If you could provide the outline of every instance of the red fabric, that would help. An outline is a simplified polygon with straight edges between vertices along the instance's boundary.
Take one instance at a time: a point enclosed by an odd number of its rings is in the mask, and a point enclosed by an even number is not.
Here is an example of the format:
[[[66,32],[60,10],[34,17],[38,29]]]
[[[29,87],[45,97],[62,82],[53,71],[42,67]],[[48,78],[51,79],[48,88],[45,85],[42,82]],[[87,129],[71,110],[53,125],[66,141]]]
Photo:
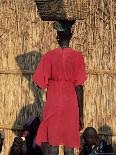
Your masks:
[[[40,125],[38,131],[36,139],[36,144],[40,144],[43,142],[47,142],[51,145],[56,146],[62,145],[70,147],[78,147],[80,146],[79,125],[79,118],[78,103],[76,94],[75,90],[75,86],[80,85],[84,84],[83,83],[86,79],[84,60],[81,52],[77,52],[70,48],[65,48],[62,50],[61,48],[57,48],[51,51],[50,51],[43,56],[32,78],[35,83],[41,88],[48,88],[47,95],[47,100],[44,106],[44,109],[43,120]]]

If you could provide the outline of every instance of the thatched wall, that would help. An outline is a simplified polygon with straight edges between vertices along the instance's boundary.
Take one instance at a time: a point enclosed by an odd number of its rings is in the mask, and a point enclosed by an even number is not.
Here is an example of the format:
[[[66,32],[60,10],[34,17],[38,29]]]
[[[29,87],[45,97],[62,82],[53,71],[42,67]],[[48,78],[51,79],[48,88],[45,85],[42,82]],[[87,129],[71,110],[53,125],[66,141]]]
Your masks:
[[[12,142],[15,132],[10,129],[13,128],[16,130],[20,128],[24,122],[29,116],[39,114],[41,108],[41,104],[37,104],[38,102],[41,103],[42,96],[40,91],[37,92],[37,90],[33,85],[31,78],[31,76],[35,69],[38,61],[42,54],[53,48],[55,48],[57,45],[55,37],[56,35],[52,27],[51,22],[43,22],[37,14],[37,9],[35,3],[31,0],[0,0],[0,7],[0,110],[0,128],[5,130],[5,142],[3,151],[4,155],[8,155],[9,147],[11,146]],[[116,112],[115,108],[116,104],[116,50],[116,28],[115,24],[116,24],[114,15],[115,11],[114,6],[115,3],[110,0],[104,0],[98,1],[96,0],[96,4],[93,9],[91,0],[90,14],[86,20],[82,21],[77,21],[74,30],[74,34],[71,42],[71,46],[77,50],[83,51],[85,58],[87,68],[88,78],[85,84],[84,111],[85,118],[84,116],[85,127],[90,126],[94,126],[104,138],[116,145]]]

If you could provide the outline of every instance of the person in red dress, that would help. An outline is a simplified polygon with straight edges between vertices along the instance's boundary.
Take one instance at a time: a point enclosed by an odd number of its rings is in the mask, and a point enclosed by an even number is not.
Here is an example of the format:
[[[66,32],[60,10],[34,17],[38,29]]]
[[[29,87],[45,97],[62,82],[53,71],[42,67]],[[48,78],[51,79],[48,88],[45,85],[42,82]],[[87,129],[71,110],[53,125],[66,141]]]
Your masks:
[[[82,52],[72,49],[69,45],[70,39],[71,41],[72,33],[71,28],[75,21],[68,22],[70,21],[61,21],[56,23],[55,21],[54,26],[57,30],[57,40],[60,47],[51,50],[42,56],[41,60],[37,67],[36,71],[32,77],[33,80],[39,88],[43,89],[47,88],[46,101],[43,108],[43,119],[38,129],[36,140],[36,143],[39,145],[44,142],[48,142],[49,148],[48,155],[58,155],[58,150],[59,145],[64,145],[64,153],[67,155],[74,155],[74,148],[80,148],[80,139],[79,128],[84,128],[83,127],[83,84],[86,79],[85,65],[83,56]],[[80,123],[80,127],[79,126]]]

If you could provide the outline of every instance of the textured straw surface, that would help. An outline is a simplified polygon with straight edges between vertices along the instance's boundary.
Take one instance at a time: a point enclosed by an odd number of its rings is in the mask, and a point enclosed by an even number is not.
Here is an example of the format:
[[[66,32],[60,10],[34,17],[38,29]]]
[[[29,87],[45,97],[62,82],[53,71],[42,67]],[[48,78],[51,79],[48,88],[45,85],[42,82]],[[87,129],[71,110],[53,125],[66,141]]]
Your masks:
[[[52,27],[52,22],[47,22],[41,20],[37,13],[37,8],[35,2],[31,0],[1,0],[0,3],[0,119],[0,128],[5,131],[5,141],[3,151],[4,155],[8,155],[9,149],[12,144],[13,138],[15,136],[17,130],[21,128],[22,125],[29,116],[39,115],[42,105],[42,92],[35,87],[32,82],[31,77],[42,54],[46,53],[49,50],[54,48],[58,46],[56,42],[56,33]],[[116,17],[114,8],[116,3],[111,0],[100,0],[93,8],[93,3],[91,0],[90,7],[90,12],[86,20],[77,20],[74,26],[74,32],[73,37],[71,41],[71,47],[77,50],[81,50],[85,58],[87,74],[88,74],[88,78],[84,86],[84,119],[85,127],[90,126],[95,127],[103,138],[116,145],[116,109],[115,111],[116,103],[116,30],[115,21]],[[60,155],[63,153],[61,146],[60,151]],[[15,129],[16,131],[12,131],[11,128]]]

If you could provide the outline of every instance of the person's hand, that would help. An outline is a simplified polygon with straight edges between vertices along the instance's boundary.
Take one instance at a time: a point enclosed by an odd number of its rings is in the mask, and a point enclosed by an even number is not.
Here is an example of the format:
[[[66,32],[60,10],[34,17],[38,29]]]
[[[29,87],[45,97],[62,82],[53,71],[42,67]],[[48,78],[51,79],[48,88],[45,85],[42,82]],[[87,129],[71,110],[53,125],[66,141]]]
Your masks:
[[[83,118],[81,117],[79,117],[79,121],[80,131],[83,130],[84,126]]]
[[[47,92],[47,88],[43,90],[43,102],[45,103],[47,99],[46,98]]]

